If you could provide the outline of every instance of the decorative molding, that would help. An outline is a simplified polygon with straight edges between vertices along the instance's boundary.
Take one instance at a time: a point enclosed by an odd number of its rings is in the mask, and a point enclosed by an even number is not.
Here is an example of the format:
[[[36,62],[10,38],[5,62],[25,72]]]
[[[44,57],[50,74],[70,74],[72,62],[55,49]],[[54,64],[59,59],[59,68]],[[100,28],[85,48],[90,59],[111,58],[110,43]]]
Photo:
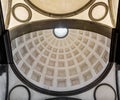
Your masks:
[[[29,88],[24,85],[17,85],[13,87],[10,91],[8,96],[8,100],[10,100],[10,96],[11,94],[14,90],[15,89],[19,87],[21,87],[25,89],[28,93],[28,100],[31,100],[31,93],[29,89],[27,89]],[[22,96],[22,93],[19,95]]]
[[[23,25],[18,26],[14,28],[14,27],[10,29],[10,36],[11,40],[12,40],[20,36],[28,33],[31,32],[39,30],[50,29],[54,29],[54,28],[62,26],[64,29],[64,27],[70,29],[68,28],[73,29],[78,29],[90,31],[103,35],[109,38],[111,38],[112,32],[112,28],[108,26],[102,24],[89,21],[80,20],[72,19],[55,19],[51,20],[47,20],[37,21],[29,23],[27,23]],[[19,31],[19,35],[18,33]]]
[[[94,100],[98,100],[96,96],[96,93],[99,88],[103,86],[107,86],[107,87],[111,88],[114,93],[115,97],[114,96],[114,100],[116,100],[116,95],[117,97],[115,89],[109,84],[105,83],[103,83],[99,85],[95,88],[94,93]],[[106,99],[107,99],[107,98],[106,97]]]
[[[88,12],[89,18],[93,21],[99,21],[103,20],[106,16],[108,12],[108,6],[103,2],[98,2],[94,4],[94,6],[93,4],[89,10],[89,14]],[[94,18],[92,13],[96,6],[97,7],[98,6],[103,6],[105,8],[105,12],[103,16],[97,19],[98,18]]]
[[[21,3],[18,3],[14,5],[12,9],[12,13],[14,17],[17,21],[25,23],[23,22],[29,22],[31,20],[32,16],[32,12],[30,8],[26,5]],[[28,15],[27,19],[20,19],[16,16],[15,11],[15,9],[18,7],[22,7],[26,9],[28,13]]]

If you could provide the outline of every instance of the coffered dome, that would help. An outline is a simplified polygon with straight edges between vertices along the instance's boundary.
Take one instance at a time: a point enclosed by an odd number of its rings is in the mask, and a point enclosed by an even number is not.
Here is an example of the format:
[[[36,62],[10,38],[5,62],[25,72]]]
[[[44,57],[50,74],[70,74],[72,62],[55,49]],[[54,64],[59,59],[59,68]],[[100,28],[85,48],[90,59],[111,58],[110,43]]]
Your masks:
[[[68,35],[66,37],[62,38],[57,38],[54,34],[52,29],[48,29],[50,30],[44,30],[32,32],[30,33],[17,38],[14,40],[12,42],[13,53],[15,64],[17,68],[24,77],[30,82],[39,87],[47,90],[58,91],[70,91],[74,90],[79,89],[86,86],[97,79],[103,72],[106,68],[108,63],[109,53],[110,43],[110,39],[107,38],[101,35],[97,34],[93,32],[80,30],[76,29],[69,29]]]

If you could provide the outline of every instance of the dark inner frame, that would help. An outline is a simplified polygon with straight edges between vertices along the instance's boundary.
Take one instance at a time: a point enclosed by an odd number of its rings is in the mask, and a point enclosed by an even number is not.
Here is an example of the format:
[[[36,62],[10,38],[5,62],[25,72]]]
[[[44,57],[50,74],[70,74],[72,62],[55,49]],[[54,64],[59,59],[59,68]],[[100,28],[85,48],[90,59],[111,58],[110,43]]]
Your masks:
[[[98,23],[87,21],[72,19],[56,19],[54,20],[48,20],[38,21],[22,25],[21,25],[10,30],[10,37],[11,41],[18,37],[23,36],[21,35],[27,34],[34,31],[41,30],[50,29],[54,29],[54,28],[62,26],[63,28],[74,29],[78,29],[90,31],[94,32],[98,34],[100,34],[106,37],[111,38],[111,36],[112,28],[109,27]],[[92,82],[86,86],[75,90],[69,91],[64,91],[60,92],[56,91],[48,90],[41,87],[39,87],[35,85],[29,81],[18,71],[17,67],[14,62],[12,58],[12,62],[11,67],[14,72],[19,79],[25,84],[29,87],[41,93],[49,95],[58,96],[69,96],[79,94],[84,92],[92,88],[102,81],[106,76],[109,72],[112,67],[113,63],[111,62],[109,62],[104,71],[100,76],[100,77],[96,79]],[[20,34],[17,33],[19,32]],[[95,26],[97,27],[94,27]]]

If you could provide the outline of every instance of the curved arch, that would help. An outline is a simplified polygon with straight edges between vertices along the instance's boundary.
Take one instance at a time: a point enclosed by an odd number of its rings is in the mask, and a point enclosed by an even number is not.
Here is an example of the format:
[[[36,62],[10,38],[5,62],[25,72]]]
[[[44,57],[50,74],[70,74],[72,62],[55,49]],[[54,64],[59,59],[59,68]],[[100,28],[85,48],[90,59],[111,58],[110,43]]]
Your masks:
[[[106,68],[99,78],[94,81],[86,86],[82,88],[76,90],[70,91],[60,92],[48,90],[45,89],[37,86],[32,83],[25,78],[18,70],[15,64],[13,63],[15,62],[12,62],[11,67],[13,71],[20,80],[29,87],[34,90],[44,94],[55,96],[69,96],[79,94],[91,89],[92,88],[102,81],[107,75],[111,69],[113,64],[114,63],[108,63],[107,67]]]
[[[47,20],[37,21],[22,25],[15,27],[11,29],[10,30],[10,36],[11,40],[12,40],[18,37],[28,33],[31,32],[39,30],[52,29],[56,28],[57,27],[67,28],[74,29],[78,29],[90,31],[103,35],[109,38],[111,38],[112,28],[108,26],[105,26],[105,25],[93,22],[81,20],[71,19],[55,19],[53,20]],[[19,31],[19,35],[18,33]]]
[[[41,14],[51,17],[68,17],[79,14],[81,12],[85,10],[97,0],[91,0],[87,1],[87,3],[82,6],[82,7],[77,9],[74,11],[67,12],[63,13],[57,13],[49,11],[44,10],[46,9],[41,9],[41,5],[38,5],[38,6],[32,2],[30,1],[32,0],[24,0],[28,5],[36,11],[40,13]],[[41,3],[40,0],[37,4]],[[45,6],[44,3],[43,5]],[[72,6],[74,6],[73,4]],[[51,7],[51,9],[52,9],[52,8]]]

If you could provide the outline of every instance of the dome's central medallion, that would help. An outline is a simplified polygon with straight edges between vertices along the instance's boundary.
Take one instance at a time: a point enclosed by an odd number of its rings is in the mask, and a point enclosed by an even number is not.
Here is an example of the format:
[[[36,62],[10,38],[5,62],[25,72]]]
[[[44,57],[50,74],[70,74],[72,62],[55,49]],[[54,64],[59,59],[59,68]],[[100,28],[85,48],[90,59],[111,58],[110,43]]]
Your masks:
[[[95,0],[24,0],[35,10],[36,10],[41,13],[49,16],[54,16],[58,17],[62,16],[60,17],[65,16],[71,16],[79,13],[80,12],[81,12],[88,8]]]

